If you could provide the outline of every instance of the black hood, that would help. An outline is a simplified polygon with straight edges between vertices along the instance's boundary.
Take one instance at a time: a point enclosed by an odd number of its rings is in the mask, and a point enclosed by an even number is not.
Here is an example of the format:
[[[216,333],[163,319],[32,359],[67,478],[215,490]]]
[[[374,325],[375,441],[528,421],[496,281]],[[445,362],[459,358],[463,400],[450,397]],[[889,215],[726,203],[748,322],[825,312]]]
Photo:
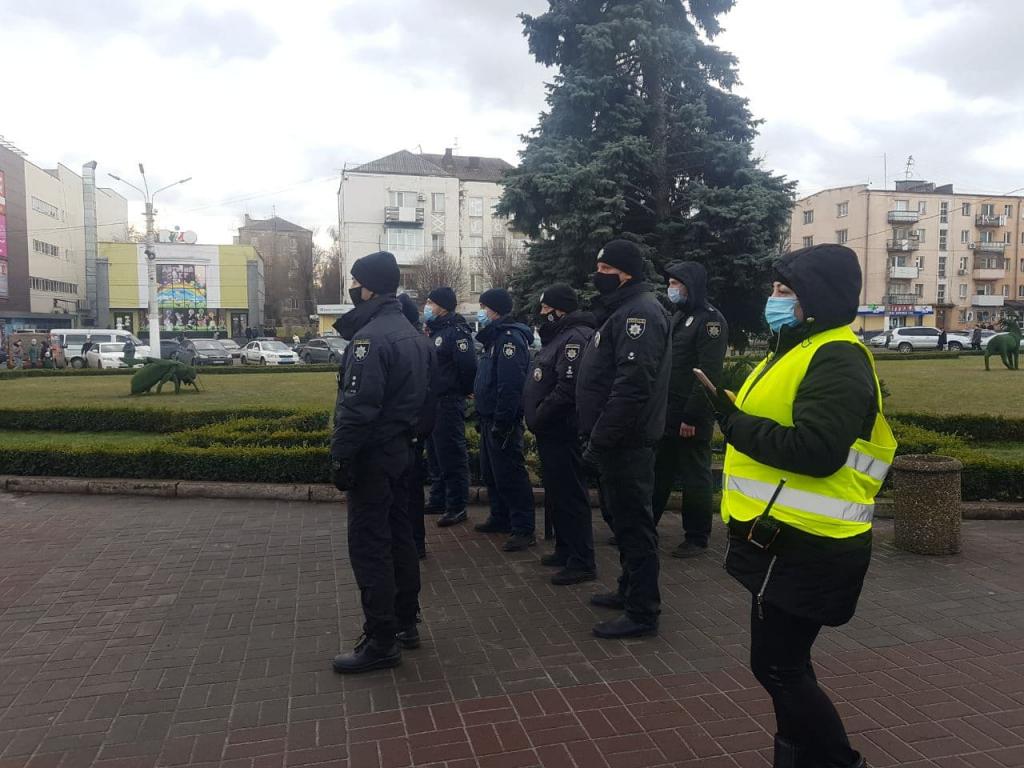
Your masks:
[[[688,293],[688,300],[677,307],[691,311],[707,307],[707,272],[702,264],[691,261],[673,261],[668,264],[662,272],[666,279],[670,277],[679,281],[685,285]]]
[[[794,251],[783,256],[774,266],[773,279],[793,289],[802,307],[805,318],[813,320],[810,327],[816,332],[851,324],[856,319],[862,283],[862,274],[856,253],[849,248],[836,244],[823,244]]]

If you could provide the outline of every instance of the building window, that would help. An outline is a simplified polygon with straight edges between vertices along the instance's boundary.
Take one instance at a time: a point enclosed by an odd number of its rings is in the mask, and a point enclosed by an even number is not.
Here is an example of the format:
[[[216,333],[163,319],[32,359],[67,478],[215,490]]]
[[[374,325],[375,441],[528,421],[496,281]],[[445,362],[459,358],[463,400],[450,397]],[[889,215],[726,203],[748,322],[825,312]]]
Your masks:
[[[78,285],[71,283],[49,279],[36,277],[30,277],[30,282],[32,290],[50,293],[68,294],[75,295],[78,293]]]
[[[837,204],[837,217],[846,217],[848,214],[848,207],[849,205],[848,200]]]
[[[61,219],[60,210],[56,207],[34,196],[32,198],[32,210],[55,219]]]
[[[945,303],[945,296],[946,286],[943,284],[939,284],[937,287],[937,303],[941,304]]]
[[[38,253],[56,258],[59,258],[60,252],[59,247],[33,238],[33,250]]]
[[[400,270],[400,286],[404,288],[413,288],[416,284],[417,273],[409,270]]]
[[[493,251],[499,252],[504,251],[507,246],[507,240],[503,237],[492,237],[492,243],[491,247]]]
[[[968,256],[961,256],[960,259],[959,269],[961,274],[965,273],[968,267]]]
[[[918,211],[919,215],[925,215],[927,212],[927,201],[918,201]]]
[[[432,193],[432,211],[435,213],[445,213],[445,197],[444,193]]]
[[[418,201],[418,193],[411,191],[389,191],[389,206],[396,207],[417,207]]]
[[[914,285],[914,295],[917,297],[923,297],[923,284],[918,283]]]
[[[467,204],[467,212],[470,217],[483,217],[483,197],[469,197]]]
[[[949,205],[948,201],[940,202],[940,223],[947,224],[948,222]]]
[[[803,246],[805,248],[812,247],[814,243],[813,240],[813,236],[806,236],[802,238]]]
[[[985,230],[980,233],[980,242],[985,243],[989,243],[993,242],[993,233],[989,230]]]
[[[836,242],[839,244],[843,244],[847,243],[848,239],[848,229],[844,229],[836,231]]]
[[[986,203],[981,205],[980,215],[990,217],[994,216],[994,212],[995,208],[994,204]]]
[[[968,202],[963,202],[961,208],[961,214],[964,216],[970,216],[971,212],[971,204]]]
[[[475,236],[482,236],[483,232],[483,219],[480,217],[471,217],[469,224],[469,234]]]
[[[387,250],[392,252],[399,251],[409,251],[411,250],[422,251],[423,247],[423,230],[396,228],[389,228],[387,231]]]
[[[298,300],[293,296],[287,298],[284,303],[286,309],[291,310],[298,310]]]
[[[938,273],[937,276],[940,278],[946,278],[947,257],[943,256],[939,256],[937,269]]]
[[[432,250],[436,252],[443,251],[445,248],[445,234],[432,234]]]
[[[948,247],[948,230],[943,229],[939,230],[938,249],[940,251],[947,251]]]
[[[814,210],[804,210],[803,213],[803,224],[807,225],[813,223],[814,219]]]
[[[1003,237],[1003,241],[1006,245],[1011,243],[1011,233],[1009,232],[1004,232]]]
[[[961,233],[960,240],[961,244],[968,244],[970,241],[970,230],[962,230]]]
[[[474,273],[470,275],[471,289],[471,293],[481,293],[485,290],[484,275],[479,273]]]
[[[959,286],[959,296],[962,300],[967,297],[967,287],[966,283],[960,283]]]
[[[920,244],[925,243],[926,235],[926,230],[922,229],[917,229],[919,230],[915,230],[915,236],[919,243]]]
[[[894,202],[896,212],[897,211],[909,211],[909,200],[903,199],[896,199]]]
[[[1005,284],[1002,287],[1002,294],[1005,298],[1009,296],[1009,286]]]
[[[1018,297],[1020,298],[1024,298],[1024,284],[1023,284],[1018,287]]]
[[[1004,204],[1004,215],[1008,218],[1013,216],[1013,204]]]
[[[468,238],[470,253],[471,257],[479,257],[483,248],[483,236],[472,236]]]

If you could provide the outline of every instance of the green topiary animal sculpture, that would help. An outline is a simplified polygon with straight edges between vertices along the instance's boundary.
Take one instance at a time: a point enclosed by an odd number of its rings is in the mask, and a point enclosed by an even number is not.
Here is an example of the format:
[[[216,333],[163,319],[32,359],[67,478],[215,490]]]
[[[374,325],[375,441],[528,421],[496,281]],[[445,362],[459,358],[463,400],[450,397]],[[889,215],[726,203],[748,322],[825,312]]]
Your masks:
[[[1019,370],[1020,352],[1020,346],[1022,335],[1020,326],[1015,318],[1007,317],[1002,321],[1006,332],[992,337],[989,341],[985,351],[985,369],[990,371],[989,358],[993,355],[999,355],[1004,365],[1011,370]]]
[[[182,384],[191,385],[198,391],[197,373],[196,369],[178,361],[149,358],[148,362],[132,376],[131,385],[131,393],[135,395],[149,392],[155,385],[157,394],[161,392],[163,385],[169,382],[174,382],[175,394],[179,393]]]

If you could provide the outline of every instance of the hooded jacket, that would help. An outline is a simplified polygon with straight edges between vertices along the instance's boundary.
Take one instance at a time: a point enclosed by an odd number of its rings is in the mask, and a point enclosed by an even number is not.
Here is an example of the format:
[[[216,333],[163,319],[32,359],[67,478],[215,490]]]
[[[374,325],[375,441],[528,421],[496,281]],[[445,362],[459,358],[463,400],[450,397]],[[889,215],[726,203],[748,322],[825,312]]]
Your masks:
[[[560,435],[572,440],[577,439],[578,429],[575,408],[575,395],[576,379],[583,353],[594,333],[596,320],[591,312],[575,311],[564,316],[550,334],[543,326],[540,331],[543,345],[534,362],[526,383],[523,396],[526,424],[535,435]]]
[[[474,390],[476,412],[482,418],[491,420],[502,429],[508,429],[523,416],[522,393],[530,358],[530,344],[534,336],[529,327],[516,321],[510,316],[504,316],[487,325],[477,333],[476,338],[485,348],[478,362]]]
[[[850,447],[858,437],[869,437],[877,412],[877,390],[872,366],[863,349],[843,341],[823,345],[816,353],[798,389],[793,405],[793,427],[785,427],[770,419],[734,412],[720,422],[729,444],[762,463],[788,471],[827,478],[845,464]],[[853,615],[871,556],[871,532],[845,539],[824,538],[786,527],[770,551],[758,549],[745,540],[751,523],[730,522],[730,543],[726,565],[728,572],[755,595],[763,590],[765,601],[795,615],[831,626],[843,624]],[[776,264],[774,279],[794,289],[806,319],[798,326],[784,328],[772,340],[772,361],[776,361],[815,333],[852,323],[856,316],[862,276],[854,253],[841,245],[822,245],[789,253]]]
[[[665,435],[678,437],[682,422],[697,428],[696,439],[710,441],[714,427],[714,414],[702,385],[693,374],[693,368],[699,368],[717,385],[721,378],[728,341],[728,326],[722,314],[707,301],[707,277],[705,268],[700,263],[677,261],[669,264],[664,271],[664,275],[678,280],[686,286],[688,297],[686,302],[674,305],[671,323],[672,333],[672,368],[669,390]]]
[[[588,436],[594,449],[605,450],[621,446],[654,445],[664,432],[672,350],[668,314],[655,297],[649,283],[633,280],[601,299],[601,312],[605,319],[584,352],[576,387],[576,401],[580,432]]]
[[[333,326],[350,344],[346,347],[338,375],[338,388],[330,453],[336,461],[351,462],[361,452],[403,436],[411,439],[415,433],[429,387],[430,359],[421,337],[402,313],[401,306],[393,294],[377,296],[360,304],[337,320]]]
[[[473,392],[477,366],[476,353],[472,338],[472,333],[464,318],[456,312],[449,312],[443,316],[436,317],[426,323],[431,342],[435,345],[437,355],[439,382],[439,396],[464,396]]]

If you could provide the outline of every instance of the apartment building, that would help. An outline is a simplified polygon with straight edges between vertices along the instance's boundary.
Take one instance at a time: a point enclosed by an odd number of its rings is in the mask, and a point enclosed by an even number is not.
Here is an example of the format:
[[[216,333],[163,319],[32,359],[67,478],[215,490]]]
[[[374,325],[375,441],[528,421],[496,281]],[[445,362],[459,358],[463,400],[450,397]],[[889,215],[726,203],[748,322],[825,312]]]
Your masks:
[[[443,251],[459,259],[465,278],[465,289],[460,296],[459,312],[476,312],[480,293],[489,287],[480,258],[486,248],[522,249],[526,246],[524,237],[510,229],[507,220],[496,215],[494,210],[502,195],[501,178],[512,166],[499,158],[454,155],[450,148],[443,154],[416,154],[403,150],[345,171],[338,190],[339,228],[343,258],[342,278],[347,284],[350,265],[356,258],[377,250],[394,252],[402,272],[402,291],[415,291],[417,272],[425,257],[432,252]]]
[[[1024,310],[1024,197],[957,193],[951,185],[939,185],[917,180],[897,181],[893,190],[872,190],[866,184],[828,189],[798,200],[792,212],[790,248],[794,249],[827,242],[843,243],[857,252],[864,276],[859,316],[854,328],[869,331],[905,326],[928,325],[954,330],[997,321],[1006,312]]]
[[[81,175],[61,164],[51,170],[37,165],[10,143],[0,141],[0,331],[33,328],[74,327],[91,321],[95,316],[95,299],[88,296],[86,272],[85,186]],[[127,234],[127,200],[113,189],[95,189],[95,211],[98,237],[107,240],[124,240]]]
[[[239,229],[235,244],[252,245],[260,252],[265,264],[265,317],[269,323],[282,326],[306,326],[316,306],[313,285],[313,231],[275,215],[268,219],[254,219],[245,213],[243,224]]]

